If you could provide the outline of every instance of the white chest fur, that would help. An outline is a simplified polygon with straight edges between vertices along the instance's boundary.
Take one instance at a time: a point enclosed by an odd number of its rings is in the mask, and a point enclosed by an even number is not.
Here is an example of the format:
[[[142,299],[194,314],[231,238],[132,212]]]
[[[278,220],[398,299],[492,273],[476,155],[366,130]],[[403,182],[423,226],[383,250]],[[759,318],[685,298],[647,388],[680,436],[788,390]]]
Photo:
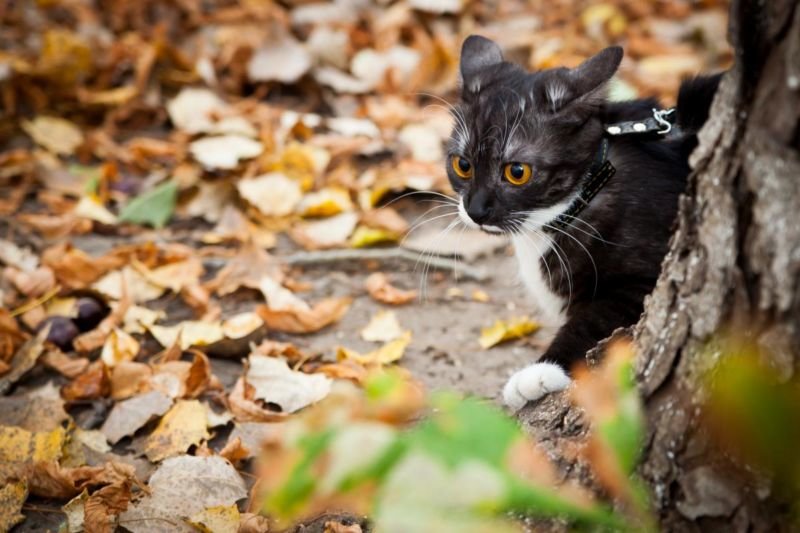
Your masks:
[[[540,232],[534,233],[528,232],[524,235],[514,235],[512,239],[518,264],[520,277],[539,312],[539,319],[547,325],[557,327],[563,324],[565,317],[564,309],[566,300],[551,290],[549,283],[549,273],[540,260],[545,253],[553,246],[553,241],[546,235]]]

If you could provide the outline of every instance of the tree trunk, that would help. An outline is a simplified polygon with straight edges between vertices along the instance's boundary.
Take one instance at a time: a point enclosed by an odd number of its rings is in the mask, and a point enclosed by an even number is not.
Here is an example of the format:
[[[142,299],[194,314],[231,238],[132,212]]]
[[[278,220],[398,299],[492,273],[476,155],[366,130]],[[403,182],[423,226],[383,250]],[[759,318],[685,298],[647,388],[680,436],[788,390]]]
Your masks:
[[[645,313],[633,332],[639,352],[637,376],[645,402],[651,432],[641,471],[651,487],[655,506],[664,530],[772,530],[781,524],[781,516],[770,497],[768,485],[755,488],[742,478],[734,476],[708,442],[699,407],[705,393],[700,377],[721,355],[707,348],[713,334],[730,327],[745,333],[772,354],[771,364],[786,380],[794,374],[800,352],[800,9],[796,0],[735,0],[730,10],[730,37],[736,52],[735,65],[722,82],[707,123],[700,135],[700,145],[690,159],[694,170],[680,206],[677,227],[656,288],[646,303]]]
[[[785,508],[771,495],[768,482],[754,487],[751,478],[738,475],[709,441],[700,408],[706,392],[702,377],[721,355],[708,348],[714,334],[733,327],[772,353],[770,364],[787,380],[795,373],[800,357],[800,10],[797,0],[733,0],[730,18],[730,37],[736,52],[735,65],[723,80],[694,155],[687,193],[681,200],[676,230],[657,286],[647,300],[643,317],[632,330],[638,351],[636,370],[650,428],[640,472],[650,486],[654,509],[664,531],[770,531],[788,529]],[[559,460],[567,476],[591,483],[587,469],[569,453],[571,441],[580,440],[586,431],[585,422],[563,395],[551,395],[520,413],[521,422]]]

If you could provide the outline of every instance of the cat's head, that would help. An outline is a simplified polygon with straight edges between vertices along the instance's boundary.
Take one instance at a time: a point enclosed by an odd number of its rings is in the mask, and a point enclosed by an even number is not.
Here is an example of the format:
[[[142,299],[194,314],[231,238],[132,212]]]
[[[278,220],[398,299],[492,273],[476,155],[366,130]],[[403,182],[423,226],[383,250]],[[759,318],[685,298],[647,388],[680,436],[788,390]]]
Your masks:
[[[548,222],[562,212],[579,191],[581,177],[597,153],[604,127],[598,113],[606,99],[605,86],[619,66],[623,53],[620,47],[607,48],[574,69],[560,68],[529,73],[517,65],[504,61],[499,45],[488,39],[472,35],[463,42],[460,64],[462,100],[454,109],[455,125],[448,147],[447,170],[452,186],[460,197],[460,215],[466,223],[494,233],[513,231],[532,217]]]

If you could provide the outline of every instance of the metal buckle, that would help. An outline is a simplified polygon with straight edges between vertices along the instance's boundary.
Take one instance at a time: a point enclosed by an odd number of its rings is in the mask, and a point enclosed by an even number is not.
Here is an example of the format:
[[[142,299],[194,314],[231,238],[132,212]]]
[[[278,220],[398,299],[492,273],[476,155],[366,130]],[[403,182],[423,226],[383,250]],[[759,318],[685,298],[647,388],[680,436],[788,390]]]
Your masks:
[[[674,113],[676,109],[672,108],[665,110],[659,110],[655,108],[652,109],[654,120],[663,128],[658,131],[658,135],[665,135],[671,132],[673,125],[667,118]]]

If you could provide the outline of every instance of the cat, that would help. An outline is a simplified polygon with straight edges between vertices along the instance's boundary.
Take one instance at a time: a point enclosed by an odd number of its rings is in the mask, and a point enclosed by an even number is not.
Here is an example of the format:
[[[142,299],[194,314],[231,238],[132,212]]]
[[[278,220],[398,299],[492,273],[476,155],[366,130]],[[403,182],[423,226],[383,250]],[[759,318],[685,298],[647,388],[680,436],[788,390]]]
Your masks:
[[[585,358],[585,353],[617,328],[634,324],[643,310],[643,299],[655,287],[690,168],[687,159],[697,143],[696,133],[706,120],[720,76],[693,79],[682,84],[675,113],[675,127],[669,136],[654,134],[612,136],[608,125],[651,118],[658,104],[653,98],[614,103],[607,101],[607,85],[621,64],[623,48],[608,47],[573,69],[559,68],[530,73],[516,64],[505,61],[497,43],[475,34],[464,41],[460,61],[461,100],[453,109],[455,124],[448,146],[447,174],[458,199],[459,218],[469,227],[511,236],[521,278],[544,321],[561,325],[541,360],[514,373],[503,389],[503,401],[512,409],[569,386],[571,366]]]

